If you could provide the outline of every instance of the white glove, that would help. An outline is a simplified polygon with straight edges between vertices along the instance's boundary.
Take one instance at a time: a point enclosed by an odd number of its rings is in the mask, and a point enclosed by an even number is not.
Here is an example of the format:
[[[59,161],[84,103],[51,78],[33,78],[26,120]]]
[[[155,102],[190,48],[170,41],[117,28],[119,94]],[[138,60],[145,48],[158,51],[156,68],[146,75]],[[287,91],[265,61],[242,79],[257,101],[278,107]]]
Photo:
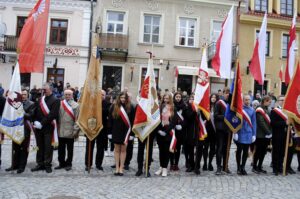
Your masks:
[[[272,138],[272,134],[268,134],[270,135],[267,135],[264,137],[269,139]]]
[[[236,133],[233,135],[233,139],[236,141],[238,141],[238,134]]]
[[[130,136],[129,139],[130,140],[134,140],[134,136]]]
[[[112,139],[112,134],[108,134],[107,138],[108,136],[108,139]]]
[[[256,136],[252,136],[252,143],[254,143],[256,139]]]
[[[175,126],[176,130],[182,130],[182,126],[181,125],[177,125]]]
[[[158,133],[162,136],[166,136],[166,132],[165,132],[161,130],[159,130]]]
[[[38,121],[34,121],[34,128],[38,129],[42,129],[42,124]]]

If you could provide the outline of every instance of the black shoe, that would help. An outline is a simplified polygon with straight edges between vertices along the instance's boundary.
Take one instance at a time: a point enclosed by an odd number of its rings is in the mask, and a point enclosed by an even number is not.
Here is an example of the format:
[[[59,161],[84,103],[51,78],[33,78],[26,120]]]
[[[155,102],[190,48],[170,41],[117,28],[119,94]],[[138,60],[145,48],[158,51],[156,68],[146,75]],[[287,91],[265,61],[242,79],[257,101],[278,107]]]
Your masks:
[[[239,168],[238,167],[237,172],[238,175],[242,175],[241,168]]]
[[[103,171],[103,167],[101,166],[96,166],[97,169]]]
[[[46,173],[52,173],[52,168],[50,167],[46,167],[45,169]]]
[[[70,171],[72,168],[72,166],[66,166],[65,169],[66,171]]]
[[[151,175],[149,171],[148,172],[147,177],[151,177]]]
[[[232,174],[232,172],[227,168],[227,169],[223,171],[227,174]]]
[[[196,175],[200,175],[200,173],[201,173],[199,169],[195,169],[194,172]]]
[[[138,170],[135,175],[136,176],[138,177],[142,175],[143,174],[142,170]],[[149,172],[148,171],[148,173],[149,173]]]
[[[256,168],[253,167],[252,170],[253,173],[260,174],[260,171]]]
[[[190,167],[191,168],[187,168],[186,171],[187,172],[192,172],[194,169]]]
[[[298,171],[300,172],[300,167],[298,167]]]
[[[208,170],[207,165],[208,164],[204,164],[202,169],[203,171],[207,171]]]
[[[279,173],[278,172],[273,170],[272,174],[276,176],[278,176]]]
[[[127,170],[129,170],[129,165],[124,165],[124,169]]]
[[[45,170],[45,167],[43,166],[38,165],[30,170],[33,172],[40,171],[42,170]]]
[[[116,168],[116,165],[112,165],[111,168]]]
[[[119,176],[119,173],[117,172],[114,173],[115,176]]]
[[[296,174],[296,173],[292,168],[288,168],[287,171],[288,174]]]
[[[209,163],[208,169],[209,171],[213,171],[214,169],[212,165],[210,164]]]
[[[241,175],[247,175],[247,173],[243,167],[241,170]]]
[[[217,172],[216,170],[215,175],[221,175],[222,174],[221,169],[222,168],[217,168]]]
[[[21,168],[23,169],[18,169],[17,172],[19,174],[23,173],[25,170],[26,169]]]
[[[18,169],[16,168],[10,167],[4,170],[7,172],[13,171]]]
[[[55,170],[59,170],[64,168],[64,167],[60,165],[54,168]]]
[[[263,168],[259,168],[257,169],[260,173],[267,174],[267,171],[262,169]]]
[[[118,173],[119,176],[123,176],[125,174],[121,173]]]

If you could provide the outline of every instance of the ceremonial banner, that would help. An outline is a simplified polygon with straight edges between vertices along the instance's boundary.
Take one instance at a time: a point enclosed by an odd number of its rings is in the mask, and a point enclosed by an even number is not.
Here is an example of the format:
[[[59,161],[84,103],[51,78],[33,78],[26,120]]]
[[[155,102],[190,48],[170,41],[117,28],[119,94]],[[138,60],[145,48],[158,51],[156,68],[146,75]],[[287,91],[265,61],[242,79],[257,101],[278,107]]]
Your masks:
[[[33,73],[31,72],[43,73],[44,69],[44,55],[46,43],[47,30],[49,10],[50,4],[50,0],[39,0],[35,6],[31,11],[21,32],[20,36],[18,40],[18,47],[17,47],[19,55],[20,72],[23,73]]]
[[[236,74],[235,73],[236,76],[232,84],[231,88],[232,98],[230,106],[227,106],[224,120],[227,125],[233,133],[235,133],[242,128],[243,116],[243,108],[242,89],[242,80],[240,74],[240,68],[239,63],[237,63]]]
[[[97,45],[99,42],[98,34],[93,42],[92,49],[89,66],[84,86],[82,95],[81,95],[79,103],[80,107],[79,115],[77,123],[82,131],[88,138],[91,142],[98,135],[100,131],[103,127],[102,122],[102,97],[101,90],[99,86],[100,77],[99,73],[100,63],[100,53]]]
[[[298,61],[298,65],[296,71],[292,80],[290,83],[285,97],[285,101],[283,107],[283,112],[285,112],[288,116],[289,121],[291,121],[294,126],[296,132],[300,135],[300,85],[298,81],[300,78],[300,66]]]
[[[19,65],[17,61],[11,81],[6,101],[2,117],[0,124],[0,131],[6,135],[13,140],[16,144],[21,144],[24,139],[24,112],[22,98],[21,83],[20,78]]]
[[[135,118],[133,128],[132,130],[139,139],[143,142],[152,131],[159,125],[160,121],[160,112],[159,107],[156,87],[155,76],[153,66],[153,62],[152,55],[150,55],[150,60],[149,58],[148,63],[147,71],[141,90],[140,95],[137,99],[138,103],[136,109]]]

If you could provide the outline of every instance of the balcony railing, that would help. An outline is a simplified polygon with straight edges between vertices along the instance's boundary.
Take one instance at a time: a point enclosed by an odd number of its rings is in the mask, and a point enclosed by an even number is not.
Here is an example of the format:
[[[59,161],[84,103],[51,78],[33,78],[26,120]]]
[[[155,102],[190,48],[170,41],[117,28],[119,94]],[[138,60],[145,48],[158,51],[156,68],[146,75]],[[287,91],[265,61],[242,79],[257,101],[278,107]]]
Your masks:
[[[209,60],[212,59],[216,52],[216,42],[213,42],[209,44],[208,47],[208,58]],[[236,59],[238,56],[238,45],[234,44],[233,43],[232,50],[232,60],[236,60]]]
[[[4,37],[4,51],[7,51],[16,52],[17,49],[18,37],[14,36],[6,35]]]

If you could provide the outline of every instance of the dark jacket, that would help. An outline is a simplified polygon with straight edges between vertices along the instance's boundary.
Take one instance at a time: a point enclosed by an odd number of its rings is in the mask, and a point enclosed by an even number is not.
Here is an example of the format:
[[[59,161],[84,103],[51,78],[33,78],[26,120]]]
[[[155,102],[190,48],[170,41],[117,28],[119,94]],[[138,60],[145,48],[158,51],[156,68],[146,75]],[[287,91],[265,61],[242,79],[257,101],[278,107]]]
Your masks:
[[[49,112],[48,116],[45,116],[42,111],[40,104],[42,98],[39,100],[37,105],[36,105],[34,121],[38,121],[42,124],[43,128],[41,129],[52,129],[51,121],[52,122],[55,118],[56,120],[58,119],[60,104],[60,100],[57,98],[52,94],[52,95],[45,97],[45,101],[48,107],[50,112]]]
[[[113,113],[114,107],[116,105],[112,105],[109,111],[108,122],[108,130],[112,135],[112,139],[113,143],[119,144],[123,144],[125,140],[127,134],[128,128],[121,117],[122,116],[119,116],[116,118],[113,117]],[[132,128],[135,115],[135,109],[133,105],[131,105],[131,107],[129,111],[127,113],[128,116],[130,121],[131,127]],[[132,131],[131,130],[130,135],[133,135]],[[124,109],[126,110],[125,107]]]
[[[214,111],[214,120],[217,133],[219,131],[227,131],[228,129],[228,128],[224,121],[224,118],[226,110],[222,104],[221,100],[220,100],[217,102],[216,103]],[[225,101],[224,102],[227,104]]]
[[[6,99],[6,98],[1,95],[0,98],[0,117],[1,119],[4,110]]]
[[[257,108],[256,110],[256,114],[257,126],[257,133],[256,137],[259,138],[265,138],[266,135],[268,135],[272,134],[271,125],[267,123],[267,122],[261,113],[257,112]],[[263,109],[266,114],[269,115],[268,108],[269,107],[258,106]]]
[[[182,129],[181,130],[177,130],[175,127],[175,133],[177,140],[178,140],[184,141],[186,138],[186,127],[187,121],[186,119],[187,107],[183,101],[179,102],[181,103],[174,103],[175,107],[174,112],[174,124],[176,128],[176,125],[181,125],[182,127]],[[180,115],[181,113],[181,117]]]
[[[270,116],[271,122],[272,131],[273,135],[272,134],[273,138],[277,136],[280,137],[285,136],[287,131],[287,127],[288,127],[285,120],[273,109],[271,112]]]
[[[32,122],[33,116],[34,116],[35,108],[35,103],[29,100],[23,102],[23,108],[25,113],[24,114],[24,119],[30,121],[28,122]],[[25,123],[24,128],[25,137],[29,137],[31,132],[31,130]]]
[[[186,143],[189,145],[196,146],[198,140],[199,134],[198,136],[199,128],[199,127],[196,121],[196,116],[197,118],[198,114],[197,112],[193,110],[192,106],[189,102],[186,113],[186,119],[187,123],[186,126],[187,132]]]

